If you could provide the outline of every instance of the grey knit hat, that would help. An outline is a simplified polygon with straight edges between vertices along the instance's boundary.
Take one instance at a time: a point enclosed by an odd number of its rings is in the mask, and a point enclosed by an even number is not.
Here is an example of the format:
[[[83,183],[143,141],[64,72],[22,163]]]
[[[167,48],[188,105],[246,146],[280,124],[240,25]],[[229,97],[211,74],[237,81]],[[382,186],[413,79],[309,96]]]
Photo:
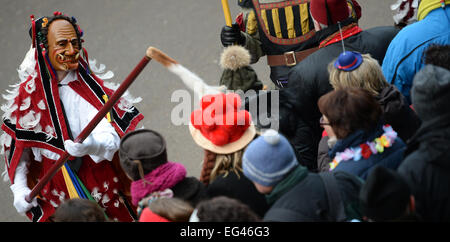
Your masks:
[[[424,121],[432,119],[440,115],[446,114],[450,112],[448,107],[450,104],[450,71],[444,68],[432,65],[426,65],[423,69],[416,74],[413,81],[413,86],[411,96],[413,106],[419,117]]]

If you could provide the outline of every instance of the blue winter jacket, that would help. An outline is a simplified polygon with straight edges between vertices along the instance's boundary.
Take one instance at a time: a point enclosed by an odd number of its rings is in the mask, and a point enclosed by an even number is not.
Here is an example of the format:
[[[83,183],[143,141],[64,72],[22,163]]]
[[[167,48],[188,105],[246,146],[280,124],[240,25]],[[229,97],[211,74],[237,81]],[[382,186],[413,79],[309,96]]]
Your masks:
[[[332,171],[344,171],[356,175],[365,180],[371,169],[378,165],[395,170],[399,166],[403,159],[403,154],[406,147],[405,143],[401,139],[397,137],[391,147],[384,148],[382,153],[373,154],[367,159],[361,158],[360,160],[356,161],[352,159],[340,162]],[[362,130],[358,130],[349,135],[345,138],[341,140],[338,140],[334,147],[329,152],[330,157],[334,158],[337,152],[342,152],[347,148],[354,148],[367,141],[374,141],[374,139],[380,137],[384,132],[381,124],[373,131],[369,132]]]
[[[403,28],[390,43],[382,64],[382,70],[388,82],[395,85],[407,99],[410,103],[410,90],[412,86],[413,77],[424,65],[422,57],[425,50],[432,44],[446,45],[450,44],[450,5],[444,9],[440,8],[433,10],[422,20]]]

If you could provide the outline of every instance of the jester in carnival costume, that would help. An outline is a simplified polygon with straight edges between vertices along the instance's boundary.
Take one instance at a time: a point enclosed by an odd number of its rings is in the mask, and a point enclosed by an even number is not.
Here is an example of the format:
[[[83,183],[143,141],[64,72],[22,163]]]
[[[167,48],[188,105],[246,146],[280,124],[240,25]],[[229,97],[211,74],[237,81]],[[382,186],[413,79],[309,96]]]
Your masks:
[[[130,181],[125,175],[120,167],[117,152],[121,137],[128,132],[133,130],[143,117],[133,105],[137,100],[125,95],[119,100],[108,114],[82,143],[74,143],[73,141],[102,107],[114,92],[113,87],[95,75],[93,71],[98,69],[90,67],[87,52],[82,46],[82,31],[74,17],[69,17],[56,11],[53,16],[36,19],[31,15],[32,26],[30,30],[32,45],[18,71],[21,81],[12,87],[4,97],[7,101],[2,107],[3,115],[1,146],[6,163],[6,171],[5,178],[9,178],[14,198],[14,206],[20,214],[25,214],[33,221],[47,221],[61,202],[71,198],[83,198],[95,201],[103,208],[108,219],[115,221],[133,221],[134,207],[129,204],[129,189]],[[42,178],[66,150],[72,156],[29,204],[25,198],[37,182]]]

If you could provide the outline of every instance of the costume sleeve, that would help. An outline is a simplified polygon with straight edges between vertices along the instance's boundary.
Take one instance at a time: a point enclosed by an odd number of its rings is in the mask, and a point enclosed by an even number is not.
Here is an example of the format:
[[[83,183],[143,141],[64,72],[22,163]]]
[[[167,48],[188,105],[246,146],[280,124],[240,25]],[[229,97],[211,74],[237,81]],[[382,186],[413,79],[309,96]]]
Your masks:
[[[11,191],[13,192],[14,198],[13,204],[17,211],[19,213],[23,215],[33,207],[38,206],[37,198],[33,198],[30,204],[26,201],[26,197],[31,191],[27,184],[27,180],[28,166],[30,154],[31,150],[27,148],[22,153],[19,163],[16,168],[15,171],[14,181],[10,187]]]
[[[294,99],[293,102],[295,106],[296,123],[294,136],[292,139],[292,143],[296,151],[299,163],[308,167],[308,169],[313,170],[317,169],[317,156],[318,146],[321,136],[321,132],[319,124],[320,112],[317,107],[318,93],[326,93],[326,91],[320,90],[324,88],[321,84],[323,84],[322,79],[318,77],[316,72],[309,70],[310,66],[303,62],[293,68],[289,73],[289,88],[282,89],[283,92],[289,92]]]
[[[30,149],[25,148],[23,152],[20,160],[19,163],[16,168],[15,171],[14,181],[12,181],[12,184],[14,184],[25,187],[26,185],[27,187],[27,177],[28,169],[27,167],[29,162],[27,159],[29,156]]]
[[[317,157],[318,145],[319,141],[316,136],[312,128],[307,125],[307,123],[300,118],[298,118],[297,125],[295,132],[295,135],[292,140],[292,143],[296,152],[298,160],[300,164],[308,168],[309,170],[314,171],[317,169]]]

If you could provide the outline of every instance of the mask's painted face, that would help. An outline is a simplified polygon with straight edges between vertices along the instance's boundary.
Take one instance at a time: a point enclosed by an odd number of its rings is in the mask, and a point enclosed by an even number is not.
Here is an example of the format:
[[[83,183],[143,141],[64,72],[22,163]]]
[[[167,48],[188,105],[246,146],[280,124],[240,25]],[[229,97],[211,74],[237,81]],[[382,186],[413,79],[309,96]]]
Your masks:
[[[47,42],[48,40],[48,53],[50,61],[53,67],[57,71],[63,71],[76,70],[78,67],[78,61],[80,48],[75,29],[71,23],[63,19],[59,19],[52,22],[48,29]]]

